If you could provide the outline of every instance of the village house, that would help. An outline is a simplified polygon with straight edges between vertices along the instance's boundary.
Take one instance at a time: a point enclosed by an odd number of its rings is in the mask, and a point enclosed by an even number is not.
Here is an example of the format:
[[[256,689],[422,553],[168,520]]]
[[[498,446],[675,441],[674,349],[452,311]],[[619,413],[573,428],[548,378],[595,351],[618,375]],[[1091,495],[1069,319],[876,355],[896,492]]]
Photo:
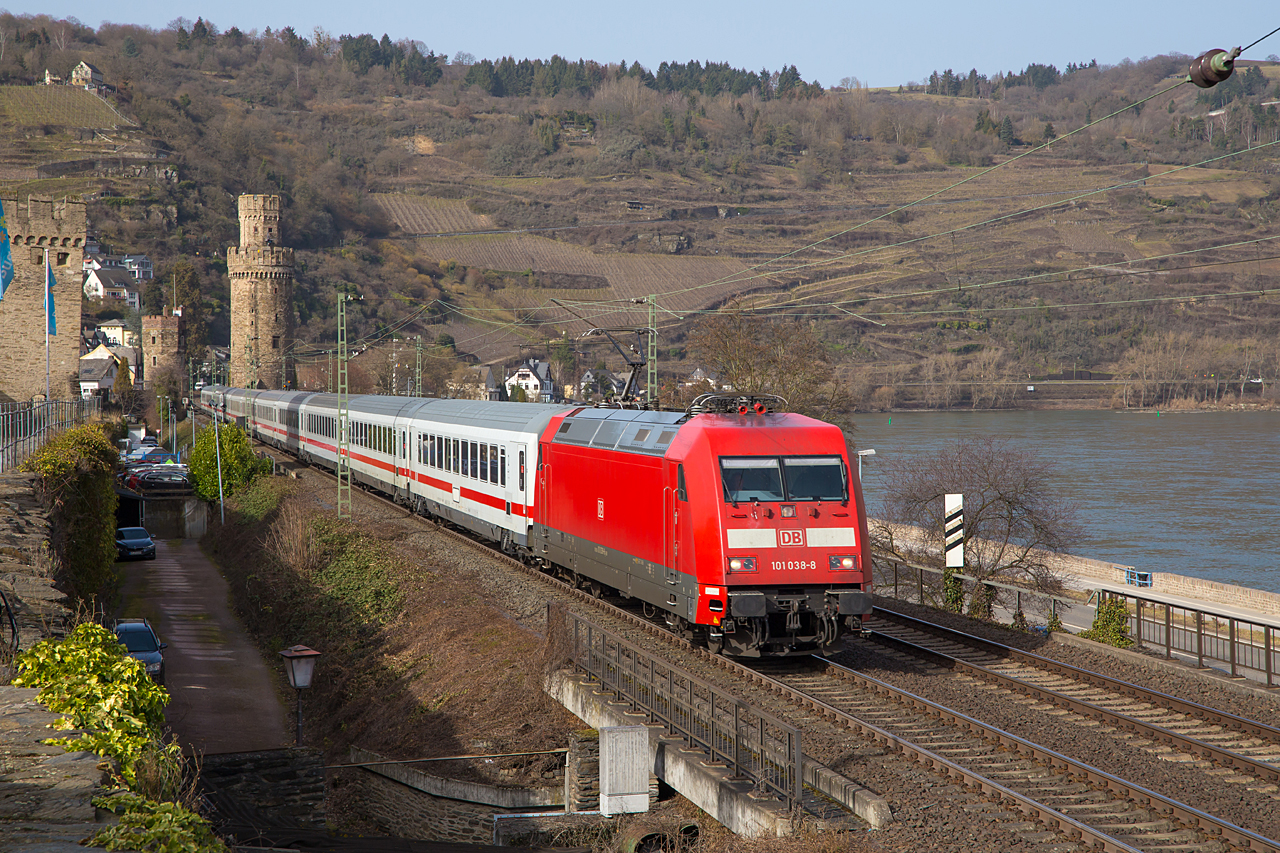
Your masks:
[[[134,254],[114,255],[102,252],[100,244],[95,241],[89,241],[86,246],[86,253],[83,263],[84,272],[96,270],[116,270],[127,271],[139,284],[154,279],[154,270],[152,261],[144,254]]]
[[[96,89],[103,86],[104,80],[101,70],[82,60],[72,71],[69,85],[91,89]]]
[[[585,399],[590,399],[594,396],[599,395],[608,398],[620,395],[625,387],[625,379],[609,370],[600,368],[591,368],[584,373],[579,384],[580,398]]]
[[[525,400],[532,402],[553,402],[556,398],[554,383],[550,371],[550,365],[537,359],[528,359],[520,364],[506,379],[504,384],[507,390],[508,399],[517,399],[516,388],[522,389]]]
[[[138,310],[141,305],[141,294],[136,281],[127,270],[117,269],[92,269],[84,275],[83,291],[86,298],[106,302],[116,301],[123,303],[132,309]]]
[[[487,366],[466,366],[458,369],[448,383],[449,396],[456,399],[464,399],[496,401],[506,399],[504,386],[497,379],[492,368]]]

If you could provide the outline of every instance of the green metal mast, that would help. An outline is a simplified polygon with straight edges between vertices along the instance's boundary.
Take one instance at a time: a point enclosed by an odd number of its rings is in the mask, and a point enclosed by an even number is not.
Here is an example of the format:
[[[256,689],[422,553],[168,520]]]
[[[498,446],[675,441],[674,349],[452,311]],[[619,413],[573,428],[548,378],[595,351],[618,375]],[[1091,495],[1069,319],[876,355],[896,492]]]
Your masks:
[[[649,305],[648,320],[648,326],[652,331],[649,335],[647,347],[647,381],[646,398],[649,405],[654,405],[658,402],[657,335],[656,331],[657,325],[656,319],[657,313],[656,295],[649,295],[648,300]]]
[[[338,444],[337,465],[338,489],[337,512],[339,518],[351,518],[351,493],[349,395],[348,374],[348,357],[346,323],[346,304],[352,297],[345,293],[340,293],[338,301],[338,328],[337,335],[338,355]]]
[[[416,339],[416,364],[414,392],[414,396],[420,397],[424,396],[422,390],[422,368],[423,344],[420,334]]]

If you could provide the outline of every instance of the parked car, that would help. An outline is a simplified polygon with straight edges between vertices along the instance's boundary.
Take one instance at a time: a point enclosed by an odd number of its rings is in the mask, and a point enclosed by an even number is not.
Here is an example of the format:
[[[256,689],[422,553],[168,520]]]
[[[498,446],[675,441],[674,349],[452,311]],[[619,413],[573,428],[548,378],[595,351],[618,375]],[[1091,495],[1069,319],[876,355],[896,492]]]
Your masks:
[[[163,651],[168,644],[161,642],[149,623],[145,618],[126,618],[117,620],[113,630],[121,644],[125,646],[127,654],[143,663],[149,676],[160,685],[165,684],[165,666]]]
[[[117,528],[116,535],[116,543],[118,551],[118,559],[122,560],[131,559],[156,559],[156,546],[148,531],[140,527]]]
[[[125,481],[126,488],[142,492],[153,492],[186,493],[191,491],[193,487],[187,473],[183,471],[170,470],[171,466],[160,466],[132,474]]]

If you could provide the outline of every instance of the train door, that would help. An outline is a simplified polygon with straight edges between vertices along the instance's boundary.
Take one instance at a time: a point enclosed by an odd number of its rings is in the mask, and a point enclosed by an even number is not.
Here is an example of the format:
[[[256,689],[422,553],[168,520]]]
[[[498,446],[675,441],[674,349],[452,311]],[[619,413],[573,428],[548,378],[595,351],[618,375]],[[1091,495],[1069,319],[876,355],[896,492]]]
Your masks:
[[[541,528],[542,552],[546,552],[550,534],[549,527],[549,522],[552,468],[547,445],[538,444],[537,473],[536,516],[540,523]]]
[[[663,548],[666,583],[672,587],[678,586],[680,580],[681,558],[680,540],[683,532],[682,503],[683,498],[680,488],[683,484],[679,482],[682,466],[675,462],[664,460],[664,478],[666,485],[663,490],[664,502],[664,537]]]
[[[407,474],[408,463],[407,458],[407,449],[408,441],[407,430],[393,427],[393,437],[394,445],[392,449],[394,471],[393,482],[396,495],[408,495],[409,489]]]

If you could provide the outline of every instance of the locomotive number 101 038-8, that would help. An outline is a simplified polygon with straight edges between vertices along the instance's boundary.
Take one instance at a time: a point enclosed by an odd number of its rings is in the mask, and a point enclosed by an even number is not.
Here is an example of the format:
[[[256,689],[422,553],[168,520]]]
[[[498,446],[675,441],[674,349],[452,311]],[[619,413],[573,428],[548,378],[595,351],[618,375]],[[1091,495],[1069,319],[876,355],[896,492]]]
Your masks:
[[[816,569],[816,561],[772,561],[772,570],[795,570]]]

